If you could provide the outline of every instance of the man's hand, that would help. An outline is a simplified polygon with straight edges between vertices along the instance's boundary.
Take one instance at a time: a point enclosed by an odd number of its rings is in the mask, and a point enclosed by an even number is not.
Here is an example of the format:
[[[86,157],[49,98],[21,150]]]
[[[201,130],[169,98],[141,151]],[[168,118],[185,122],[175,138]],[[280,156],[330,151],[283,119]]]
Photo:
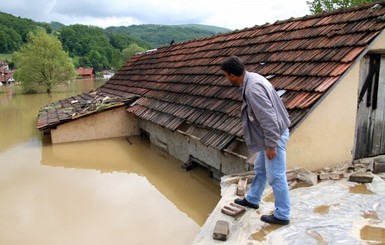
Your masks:
[[[275,158],[277,153],[276,150],[276,148],[274,147],[267,147],[266,150],[266,155],[269,160],[271,160]]]

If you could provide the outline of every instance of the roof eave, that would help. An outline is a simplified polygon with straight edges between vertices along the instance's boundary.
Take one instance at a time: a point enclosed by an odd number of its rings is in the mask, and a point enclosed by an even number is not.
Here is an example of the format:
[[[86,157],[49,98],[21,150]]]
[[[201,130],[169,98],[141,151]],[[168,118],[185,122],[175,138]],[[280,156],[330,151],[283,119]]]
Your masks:
[[[339,85],[342,80],[350,73],[352,69],[354,69],[355,65],[357,65],[366,54],[370,53],[371,49],[376,42],[380,39],[382,35],[385,35],[385,28],[374,40],[370,42],[370,43],[364,51],[362,51],[360,55],[355,58],[355,59],[349,67],[340,77],[316,102],[313,106],[311,106],[309,110],[305,115],[305,116],[301,118],[297,124],[292,128],[291,127],[290,133],[293,133],[309,116],[318,106],[318,105],[322,103],[327,96],[333,91],[335,87]],[[385,50],[382,51],[385,53]]]

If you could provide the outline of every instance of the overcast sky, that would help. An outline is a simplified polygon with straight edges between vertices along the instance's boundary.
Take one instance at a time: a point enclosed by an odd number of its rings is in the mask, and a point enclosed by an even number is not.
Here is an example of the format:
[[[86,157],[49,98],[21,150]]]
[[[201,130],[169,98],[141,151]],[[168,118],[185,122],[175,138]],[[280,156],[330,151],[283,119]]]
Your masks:
[[[99,26],[104,28],[110,26],[126,26],[136,24],[165,24],[169,25],[188,24],[200,24],[213,25],[233,29],[241,29],[252,26],[265,24],[267,22],[272,23],[278,20],[284,20],[293,17],[300,17],[311,14],[305,0],[190,0],[2,0],[0,6],[0,11],[25,18],[29,18],[35,21],[44,22],[58,21],[66,25],[75,24],[79,24]]]

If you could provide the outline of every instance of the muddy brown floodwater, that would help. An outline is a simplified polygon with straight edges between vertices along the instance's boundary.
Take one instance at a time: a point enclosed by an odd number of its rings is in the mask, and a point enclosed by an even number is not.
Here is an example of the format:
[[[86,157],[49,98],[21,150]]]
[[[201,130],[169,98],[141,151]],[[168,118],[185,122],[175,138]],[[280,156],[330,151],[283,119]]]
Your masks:
[[[88,91],[105,81],[79,80],[72,83],[70,87],[57,90],[49,95],[43,94],[26,95],[14,93],[18,86],[0,88],[0,244],[161,244],[190,244],[219,200],[220,196],[220,187],[218,182],[210,178],[207,170],[200,168],[185,173],[180,167],[182,163],[138,137],[108,139],[52,145],[35,127],[39,108],[56,100],[74,95],[84,91]]]

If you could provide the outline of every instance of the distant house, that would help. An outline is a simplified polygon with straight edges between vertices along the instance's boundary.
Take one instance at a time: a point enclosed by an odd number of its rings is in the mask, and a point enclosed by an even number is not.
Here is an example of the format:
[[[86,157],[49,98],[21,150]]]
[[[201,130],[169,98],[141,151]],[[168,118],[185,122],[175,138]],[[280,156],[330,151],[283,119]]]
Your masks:
[[[214,36],[171,45],[133,56],[111,79],[95,91],[62,100],[41,109],[36,128],[51,135],[53,143],[139,134],[147,138],[154,144],[186,163],[196,162],[219,174],[227,174],[245,171],[251,169],[246,159],[249,155],[243,139],[240,117],[242,100],[239,88],[229,84],[219,67],[227,56],[236,55],[243,59],[248,70],[257,72],[267,77],[279,92],[292,120],[290,128],[291,137],[287,150],[288,167],[304,167],[312,170],[365,157],[385,154],[385,128],[384,124],[385,102],[385,2],[373,4],[366,4],[351,8],[299,18],[294,18]],[[91,101],[101,105],[103,100],[108,101],[109,110],[88,111],[87,116],[82,116],[81,111]]]
[[[95,73],[93,69],[94,68],[87,68],[79,67],[77,70],[77,76],[83,78],[94,78]]]
[[[103,72],[102,70],[103,78],[108,79],[110,79],[114,74],[114,73],[108,70],[103,70]]]
[[[5,68],[3,69],[9,70],[9,66],[7,62],[2,60],[0,60],[0,68]]]
[[[11,83],[15,81],[13,77],[13,71],[8,69],[8,64],[4,63],[2,63],[0,69],[0,81],[2,85],[6,85]]]

